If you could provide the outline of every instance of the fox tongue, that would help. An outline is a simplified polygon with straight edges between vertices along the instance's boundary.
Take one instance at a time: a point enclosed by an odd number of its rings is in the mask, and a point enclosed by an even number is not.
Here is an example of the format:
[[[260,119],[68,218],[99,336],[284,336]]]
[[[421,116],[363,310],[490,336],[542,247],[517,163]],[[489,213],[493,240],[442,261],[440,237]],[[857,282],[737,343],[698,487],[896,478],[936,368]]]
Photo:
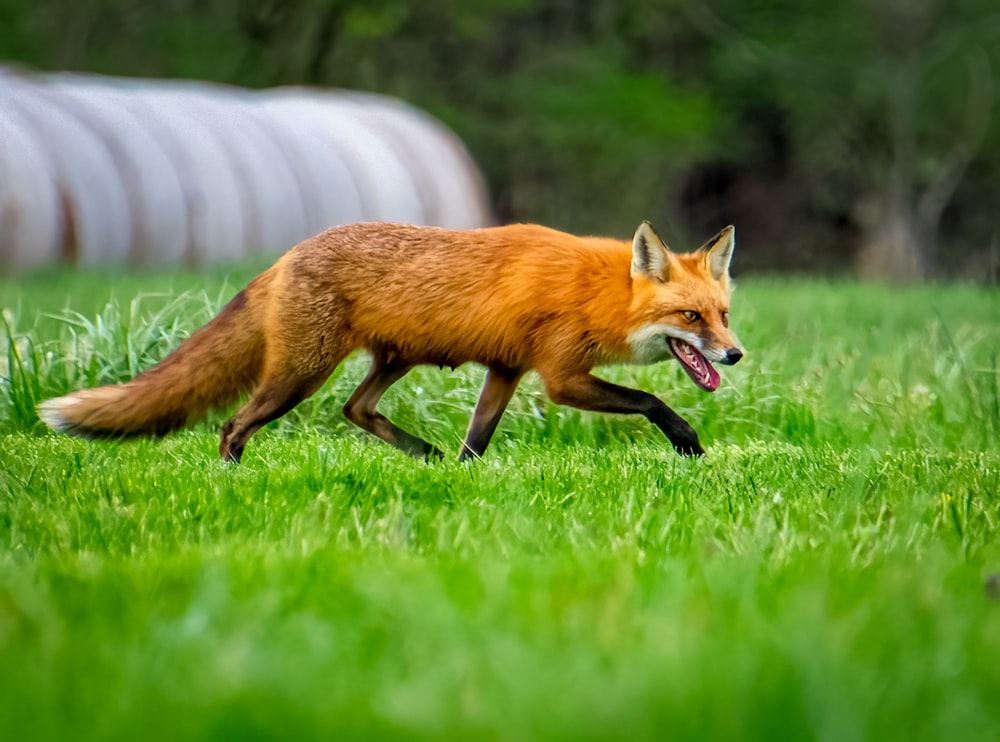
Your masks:
[[[716,390],[720,384],[720,378],[718,373],[707,359],[695,348],[690,344],[680,339],[669,337],[669,345],[671,350],[691,379],[701,388],[707,391],[712,392]]]

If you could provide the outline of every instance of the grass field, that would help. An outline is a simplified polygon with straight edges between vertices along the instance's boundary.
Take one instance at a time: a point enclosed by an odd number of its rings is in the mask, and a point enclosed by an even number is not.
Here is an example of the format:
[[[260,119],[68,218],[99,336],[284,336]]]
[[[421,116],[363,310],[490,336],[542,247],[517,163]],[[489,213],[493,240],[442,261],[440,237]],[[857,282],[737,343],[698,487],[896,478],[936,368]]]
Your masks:
[[[240,468],[216,460],[218,416],[160,441],[97,443],[49,435],[32,412],[38,399],[127,377],[162,356],[253,275],[245,269],[209,277],[43,273],[0,284],[0,739],[328,738],[982,740],[1000,740],[1000,589],[989,577],[1000,571],[1000,297],[995,290],[961,286],[902,289],[800,280],[744,280],[733,301],[732,320],[749,353],[712,396],[697,389],[676,366],[606,369],[606,377],[656,392],[693,422],[709,452],[702,460],[681,459],[646,421],[578,412],[548,404],[535,378],[523,383],[484,461],[420,463],[351,429],[339,408],[366,368],[364,358],[351,358],[319,394],[251,440]],[[456,454],[483,375],[476,367],[455,371],[419,370],[393,388],[381,406],[395,421]]]

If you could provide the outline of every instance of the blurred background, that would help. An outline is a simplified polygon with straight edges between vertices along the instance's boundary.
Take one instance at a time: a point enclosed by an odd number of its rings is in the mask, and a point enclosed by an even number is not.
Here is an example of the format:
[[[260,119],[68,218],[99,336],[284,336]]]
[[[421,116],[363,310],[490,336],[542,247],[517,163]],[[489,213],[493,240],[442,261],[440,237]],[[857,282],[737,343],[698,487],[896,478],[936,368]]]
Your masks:
[[[477,0],[0,0],[0,63],[31,71],[73,70],[131,77],[200,79],[253,88],[302,85],[376,92],[400,98],[433,114],[460,136],[484,175],[493,220],[539,222],[569,231],[629,237],[640,219],[650,219],[676,249],[690,249],[728,223],[736,224],[739,238],[738,272],[804,272],[909,281],[952,276],[995,284],[1000,270],[1000,125],[997,121],[1000,61],[1000,4],[988,0]]]

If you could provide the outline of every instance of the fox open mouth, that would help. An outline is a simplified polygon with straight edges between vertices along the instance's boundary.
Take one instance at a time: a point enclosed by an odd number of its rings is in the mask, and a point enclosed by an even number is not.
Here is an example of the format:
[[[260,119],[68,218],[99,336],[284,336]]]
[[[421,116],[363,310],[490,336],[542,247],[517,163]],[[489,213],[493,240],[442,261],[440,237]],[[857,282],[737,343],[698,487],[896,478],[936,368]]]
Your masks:
[[[668,341],[670,349],[692,380],[701,388],[709,392],[715,391],[720,386],[720,376],[705,356],[690,344],[677,338],[669,337]]]

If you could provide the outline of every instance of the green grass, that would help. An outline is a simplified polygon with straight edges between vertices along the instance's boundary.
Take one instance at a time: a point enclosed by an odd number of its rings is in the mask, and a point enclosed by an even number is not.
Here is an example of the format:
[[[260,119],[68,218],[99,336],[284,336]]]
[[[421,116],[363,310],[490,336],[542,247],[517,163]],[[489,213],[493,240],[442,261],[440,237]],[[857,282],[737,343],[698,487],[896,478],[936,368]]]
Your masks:
[[[217,461],[217,430],[224,414],[161,441],[97,443],[49,435],[33,415],[39,398],[127,377],[162,356],[253,275],[250,267],[224,277],[39,274],[0,286],[0,739],[401,737],[406,738],[984,740],[1000,739],[1000,605],[984,588],[985,577],[1000,570],[1000,369],[1000,303],[995,292],[962,285],[899,290],[815,281],[745,280],[736,294],[731,318],[749,353],[713,396],[697,390],[676,366],[604,369],[605,377],[657,392],[693,423],[710,451],[701,461],[681,459],[646,421],[583,413],[547,404],[537,379],[525,380],[484,461],[422,464],[353,430],[339,409],[365,370],[365,359],[352,357],[319,394],[251,440],[241,468]],[[381,406],[393,419],[456,454],[483,372],[465,367],[456,372],[420,369],[392,389]]]

